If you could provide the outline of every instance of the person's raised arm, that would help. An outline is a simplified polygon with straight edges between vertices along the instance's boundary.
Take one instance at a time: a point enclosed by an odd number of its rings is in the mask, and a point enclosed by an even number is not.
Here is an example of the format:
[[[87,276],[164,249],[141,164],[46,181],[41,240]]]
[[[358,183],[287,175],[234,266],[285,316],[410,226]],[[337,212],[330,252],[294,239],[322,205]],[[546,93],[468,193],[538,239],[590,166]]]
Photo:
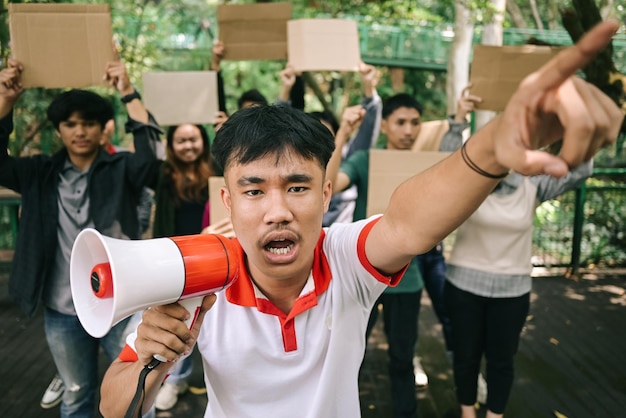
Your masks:
[[[291,91],[296,81],[296,73],[291,65],[287,64],[284,69],[280,71],[279,76],[281,83],[281,88],[278,97],[278,101],[281,102],[290,103],[290,97]]]
[[[211,66],[211,70],[216,72],[217,81],[218,97],[218,107],[220,112],[227,113],[226,102],[226,98],[225,94],[224,83],[221,71],[221,61],[223,60],[225,53],[225,47],[223,42],[219,40],[214,40],[212,50]]]
[[[361,101],[361,105],[365,111],[357,132],[353,139],[350,141],[348,150],[344,158],[348,158],[354,152],[360,150],[368,149],[374,146],[379,136],[382,114],[382,101],[375,88],[378,80],[378,73],[376,67],[363,63],[360,64],[359,71],[363,87],[363,98]]]
[[[209,310],[215,301],[215,295],[208,295],[203,300],[199,314],[191,330],[182,322],[189,317],[189,312],[178,303],[150,308],[144,312],[141,324],[138,326],[133,351],[128,345],[122,352],[119,358],[112,363],[105,374],[101,387],[100,412],[106,417],[121,417],[125,415],[130,405],[135,392],[137,382],[142,369],[153,361],[153,356],[157,354],[170,361],[160,364],[147,375],[145,383],[145,394],[142,414],[148,412],[155,399],[161,384],[174,363],[181,355],[191,353],[196,342],[205,313]],[[135,411],[135,417],[139,416],[139,411]]]
[[[148,112],[144,106],[138,93],[133,85],[130,81],[125,64],[120,61],[112,61],[107,63],[104,77],[110,85],[118,90],[122,98],[125,103],[129,118],[142,123],[147,124],[149,120]]]
[[[7,62],[7,67],[0,71],[0,119],[2,119],[10,113],[23,91],[21,80],[21,74],[23,69],[22,65],[19,61],[10,58]]]
[[[327,165],[326,172],[326,178],[332,182],[332,186],[333,194],[345,190],[350,184],[350,179],[346,174],[339,171],[342,159],[342,148],[349,139],[356,125],[360,122],[366,112],[361,105],[357,105],[346,108],[343,112],[339,128],[335,136],[335,149]]]
[[[370,232],[365,245],[366,254],[370,262],[382,272],[392,273],[397,271],[410,261],[413,256],[427,251],[463,222],[481,203],[496,185],[498,180],[511,169],[523,175],[548,174],[559,177],[593,156],[599,148],[611,144],[616,140],[624,116],[620,108],[607,96],[594,86],[576,77],[575,73],[586,65],[607,45],[618,28],[618,21],[611,20],[600,23],[592,29],[573,46],[564,50],[538,70],[524,79],[509,101],[503,113],[480,130],[458,151],[438,164],[406,181],[396,189],[383,216]],[[539,149],[563,138],[561,153],[557,156]]]
[[[120,61],[112,61],[107,63],[104,78],[121,93],[121,102],[125,103],[128,116],[126,127],[126,132],[132,132],[134,143],[134,151],[128,171],[128,180],[134,184],[138,191],[155,177],[159,166],[158,158],[164,154],[162,143],[159,136],[162,132],[157,123],[145,107],[139,94],[135,89],[129,78],[125,64]]]
[[[363,94],[365,98],[370,98],[377,94],[376,87],[378,80],[378,71],[374,66],[361,62],[359,66],[359,72],[363,88]]]
[[[457,103],[457,110],[455,115],[449,118],[449,129],[443,137],[440,143],[439,151],[446,152],[453,152],[460,148],[463,142],[463,131],[468,128],[467,115],[474,111],[477,104],[481,102],[482,98],[478,96],[469,94],[469,92],[472,86],[470,82],[462,91]]]

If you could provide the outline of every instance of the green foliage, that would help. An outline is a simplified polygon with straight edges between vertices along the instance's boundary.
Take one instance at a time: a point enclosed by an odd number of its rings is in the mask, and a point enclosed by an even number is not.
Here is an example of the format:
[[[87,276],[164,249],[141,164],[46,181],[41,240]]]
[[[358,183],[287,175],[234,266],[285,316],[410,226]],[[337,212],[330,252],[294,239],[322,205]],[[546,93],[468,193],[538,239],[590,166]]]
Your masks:
[[[580,247],[581,257],[580,261],[582,266],[599,266],[610,267],[626,265],[626,233],[623,227],[626,203],[626,190],[623,176],[619,178],[592,178],[586,181],[586,199],[584,209],[584,220]],[[572,241],[574,230],[575,192],[571,191],[555,199],[544,203],[537,208],[533,241],[534,262],[539,265],[568,265],[571,261]]]
[[[9,211],[12,209],[7,206],[0,206],[0,225],[2,229],[2,233],[0,233],[0,249],[8,249],[13,248],[13,237],[11,232],[10,223],[10,216]]]
[[[570,263],[571,257],[575,203],[575,196],[574,192],[568,192],[555,199],[543,203],[537,209],[534,223],[535,227],[533,234],[533,263],[537,265],[565,265]]]
[[[607,266],[626,265],[626,231],[624,227],[624,218],[626,203],[626,189],[624,185],[624,175],[619,181],[612,179],[591,179],[588,183],[590,190],[587,194],[587,200],[585,208],[585,223],[583,229],[583,237],[581,249],[583,263],[596,265],[601,264]]]
[[[305,5],[301,2],[294,2],[294,15],[300,17],[318,17],[326,15],[331,17],[342,18],[361,19],[366,22],[380,24],[390,24],[398,26],[412,26],[429,22],[441,22],[448,18],[453,17],[454,11],[454,2],[450,0],[442,1],[409,1],[387,0],[378,1],[358,0],[345,1],[341,0],[327,0],[316,2],[309,2]]]
[[[496,15],[503,12],[496,9],[492,1],[488,0],[473,0],[468,3],[468,7],[473,17],[476,24],[488,24],[493,22]]]
[[[121,57],[126,63],[131,78],[141,90],[141,73],[152,71],[209,70],[213,37],[218,35],[216,16],[217,0],[106,0],[111,7],[114,35]],[[422,25],[435,25],[454,22],[455,0],[293,0],[294,17],[336,17],[349,18],[371,25],[387,25],[404,29]],[[596,190],[588,193],[582,244],[583,263],[626,264],[626,239],[623,226],[626,191]],[[30,89],[23,94],[15,109],[15,132],[10,143],[10,151],[13,155],[55,152],[61,145],[45,116],[46,108],[58,90]],[[534,252],[544,264],[566,264],[570,261],[575,203],[574,192],[539,206],[535,222]],[[236,111],[236,99],[245,90],[257,87],[271,102],[276,98],[280,87],[278,75],[285,62],[225,61],[222,65],[229,113]],[[415,96],[424,106],[423,121],[446,117],[445,72],[404,69],[404,91]],[[361,91],[359,77],[353,73],[322,72],[313,74],[326,100],[339,116],[343,107],[359,102]],[[623,138],[614,149],[605,150],[596,160],[598,165],[611,166],[622,164],[626,157],[625,142]],[[487,0],[473,0],[467,3],[477,23],[490,21],[493,14],[493,4]],[[99,93],[109,96],[118,108],[116,120],[118,136],[113,143],[127,145],[128,138],[123,137],[122,130],[126,115],[112,89],[100,88]],[[388,67],[379,67],[381,74],[378,90],[382,98],[394,95]],[[8,56],[8,29],[6,12],[0,31],[2,57]],[[309,89],[306,94],[306,110],[322,110],[322,104]],[[542,19],[547,20],[555,1],[536,2]],[[516,0],[529,25],[535,24],[528,3]],[[613,15],[625,23],[626,7],[617,3]],[[0,229],[8,231],[6,214],[0,211]],[[0,234],[0,249],[9,242],[5,234]],[[559,7],[572,5],[568,0],[558,0]],[[616,184],[620,182],[603,180],[599,185]],[[96,0],[80,2],[101,3]],[[588,183],[595,186],[596,179]]]

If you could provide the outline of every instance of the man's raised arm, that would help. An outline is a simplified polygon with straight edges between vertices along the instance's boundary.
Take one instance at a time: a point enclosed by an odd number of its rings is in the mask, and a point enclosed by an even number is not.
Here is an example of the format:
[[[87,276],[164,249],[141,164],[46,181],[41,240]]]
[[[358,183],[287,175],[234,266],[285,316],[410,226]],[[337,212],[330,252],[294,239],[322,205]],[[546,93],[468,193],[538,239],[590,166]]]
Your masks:
[[[525,78],[511,98],[503,113],[480,130],[457,152],[424,172],[411,178],[399,186],[391,197],[387,210],[368,236],[366,251],[369,261],[382,272],[396,272],[414,256],[428,250],[456,228],[478,207],[509,169],[525,175],[548,174],[558,177],[565,175],[570,169],[588,160],[602,147],[616,141],[624,114],[614,102],[594,86],[575,76],[576,72],[587,64],[607,45],[618,28],[618,22],[611,20],[598,24],[575,45],[564,50],[538,70]],[[563,138],[563,143],[560,154],[556,156],[539,149]]]

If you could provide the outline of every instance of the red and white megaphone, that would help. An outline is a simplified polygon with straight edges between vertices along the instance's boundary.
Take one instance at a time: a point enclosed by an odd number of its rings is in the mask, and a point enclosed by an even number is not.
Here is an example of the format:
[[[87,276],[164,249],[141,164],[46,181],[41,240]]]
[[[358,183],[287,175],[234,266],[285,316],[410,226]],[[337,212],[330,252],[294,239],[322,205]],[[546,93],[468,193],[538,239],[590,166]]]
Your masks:
[[[192,314],[187,324],[190,327],[197,314],[203,296],[225,289],[236,279],[239,265],[236,247],[231,240],[220,235],[204,234],[142,240],[122,240],[103,236],[94,229],[89,228],[80,232],[73,245],[70,262],[70,275],[71,291],[78,318],[87,332],[97,338],[104,336],[114,325],[134,313],[148,307],[180,301]]]

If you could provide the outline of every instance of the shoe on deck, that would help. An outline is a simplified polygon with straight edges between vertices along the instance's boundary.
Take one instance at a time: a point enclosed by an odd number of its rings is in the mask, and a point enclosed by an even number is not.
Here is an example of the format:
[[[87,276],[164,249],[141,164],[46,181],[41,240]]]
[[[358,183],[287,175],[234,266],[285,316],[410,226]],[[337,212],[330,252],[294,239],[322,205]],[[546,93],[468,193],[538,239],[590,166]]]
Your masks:
[[[168,410],[172,408],[177,404],[178,396],[186,392],[189,386],[187,382],[184,381],[179,383],[169,383],[165,382],[160,388],[155,401],[155,405],[157,409],[162,410]]]
[[[414,370],[415,378],[415,382],[417,389],[425,389],[428,385],[428,377],[421,365],[419,358],[416,355],[413,359]]]
[[[60,404],[62,400],[62,396],[65,390],[64,383],[57,373],[53,378],[49,385],[44,393],[40,402],[40,406],[44,409],[49,409],[54,407]]]
[[[487,387],[487,383],[482,373],[479,373],[478,377],[477,386],[477,402],[484,405],[487,403],[487,393],[488,395]]]

